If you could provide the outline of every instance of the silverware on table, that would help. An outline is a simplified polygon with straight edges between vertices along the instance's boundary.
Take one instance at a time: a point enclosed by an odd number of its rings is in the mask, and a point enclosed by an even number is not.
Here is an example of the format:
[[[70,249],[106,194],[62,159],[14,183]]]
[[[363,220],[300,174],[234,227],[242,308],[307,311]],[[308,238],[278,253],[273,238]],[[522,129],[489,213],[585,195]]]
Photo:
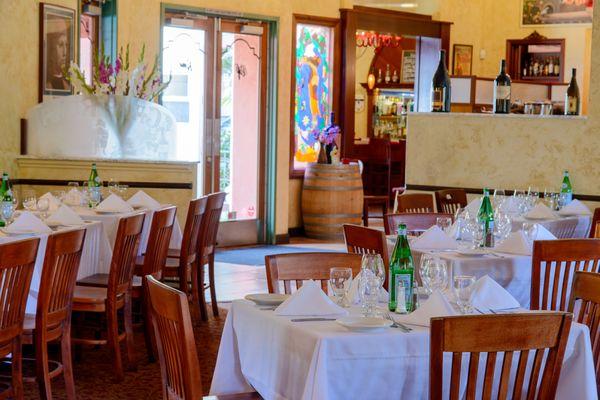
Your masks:
[[[337,318],[332,318],[314,317],[310,317],[308,318],[301,318],[291,319],[291,322],[310,322],[329,321],[335,321],[336,319]]]
[[[387,319],[391,321],[392,323],[391,327],[394,328],[398,328],[402,330],[403,332],[407,333],[413,330],[410,328],[394,320],[388,312],[385,313],[386,319]]]

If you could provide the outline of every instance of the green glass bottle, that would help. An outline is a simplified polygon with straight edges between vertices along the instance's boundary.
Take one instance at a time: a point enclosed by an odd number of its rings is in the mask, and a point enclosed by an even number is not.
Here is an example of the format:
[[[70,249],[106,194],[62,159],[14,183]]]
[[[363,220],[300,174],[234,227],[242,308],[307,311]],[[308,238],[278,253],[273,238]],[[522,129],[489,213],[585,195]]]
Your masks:
[[[480,247],[487,247],[489,248],[494,247],[494,214],[489,195],[489,189],[484,187],[482,202],[477,216],[477,220],[479,224],[483,226],[483,239]]]
[[[9,182],[9,178],[7,173],[3,173],[2,178],[2,182],[0,186],[0,201],[3,202],[13,202],[13,196],[11,187]],[[4,219],[0,219],[0,227],[2,227],[6,226],[6,221],[5,223]]]
[[[388,306],[390,311],[396,311],[398,305],[397,298],[398,288],[400,285],[404,287],[406,309],[407,313],[413,311],[414,267],[413,259],[407,237],[407,229],[405,224],[399,224],[397,231],[397,240],[390,260],[389,279],[389,302]]]
[[[88,189],[90,196],[90,202],[89,200],[88,205],[91,209],[101,201],[101,190],[102,182],[98,174],[96,164],[92,163],[91,171],[88,180]]]
[[[572,200],[573,193],[572,188],[572,187],[569,176],[569,173],[566,169],[564,172],[563,179],[561,187],[561,198],[563,199],[563,203],[562,206],[569,204]]]
[[[88,181],[88,187],[92,188],[95,187],[101,187],[101,181],[97,171],[97,168],[95,163],[93,163],[91,168],[91,172]]]

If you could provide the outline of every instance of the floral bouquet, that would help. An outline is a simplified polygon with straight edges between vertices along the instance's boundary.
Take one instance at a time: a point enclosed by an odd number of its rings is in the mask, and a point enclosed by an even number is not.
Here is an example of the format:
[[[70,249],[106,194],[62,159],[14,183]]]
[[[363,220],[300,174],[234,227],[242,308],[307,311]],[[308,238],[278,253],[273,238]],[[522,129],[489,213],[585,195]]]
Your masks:
[[[138,65],[134,67],[130,66],[129,48],[128,44],[124,56],[122,47],[113,65],[108,56],[104,55],[94,59],[91,84],[86,83],[84,74],[76,63],[72,62],[65,74],[65,78],[72,84],[76,93],[95,95],[118,95],[133,96],[143,100],[152,101],[164,91],[171,81],[163,82],[161,74],[158,68],[158,57],[155,58],[154,64],[151,69],[144,59],[145,49],[144,45],[138,59]]]
[[[332,164],[331,153],[336,146],[336,140],[341,131],[339,126],[335,124],[334,118],[334,114],[331,112],[331,124],[326,128],[322,131],[314,130],[312,134],[316,141],[320,142],[320,149],[318,157],[318,163],[323,163]]]

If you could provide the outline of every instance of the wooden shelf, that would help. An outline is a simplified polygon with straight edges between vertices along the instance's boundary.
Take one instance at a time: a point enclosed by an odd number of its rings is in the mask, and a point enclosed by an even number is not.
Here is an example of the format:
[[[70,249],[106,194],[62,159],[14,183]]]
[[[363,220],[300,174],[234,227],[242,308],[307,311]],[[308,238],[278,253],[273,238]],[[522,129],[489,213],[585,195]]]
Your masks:
[[[380,84],[376,84],[373,90],[378,89],[394,89],[398,90],[403,89],[414,89],[414,83],[378,83]],[[363,87],[369,91],[367,83],[362,82],[364,83],[360,83],[362,87]]]

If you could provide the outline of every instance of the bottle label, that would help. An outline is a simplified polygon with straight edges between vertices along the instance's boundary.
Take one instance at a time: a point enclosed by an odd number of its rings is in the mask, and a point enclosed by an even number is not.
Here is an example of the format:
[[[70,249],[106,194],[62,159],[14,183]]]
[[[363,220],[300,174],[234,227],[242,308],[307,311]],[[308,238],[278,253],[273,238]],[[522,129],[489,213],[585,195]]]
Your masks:
[[[567,112],[570,114],[575,114],[579,111],[577,109],[578,107],[578,101],[577,97],[571,96],[567,96]]]
[[[511,94],[511,86],[502,86],[498,85],[500,86],[496,86],[495,95],[496,93],[496,100],[510,100]]]
[[[432,92],[432,111],[444,111],[445,88],[434,88]]]
[[[399,293],[399,287],[403,287],[402,291],[404,292],[404,301],[407,309],[411,303],[412,291],[413,293],[412,286],[412,280],[410,274],[396,274],[394,277],[394,286],[396,290],[396,293]],[[397,304],[400,304],[399,300]]]

